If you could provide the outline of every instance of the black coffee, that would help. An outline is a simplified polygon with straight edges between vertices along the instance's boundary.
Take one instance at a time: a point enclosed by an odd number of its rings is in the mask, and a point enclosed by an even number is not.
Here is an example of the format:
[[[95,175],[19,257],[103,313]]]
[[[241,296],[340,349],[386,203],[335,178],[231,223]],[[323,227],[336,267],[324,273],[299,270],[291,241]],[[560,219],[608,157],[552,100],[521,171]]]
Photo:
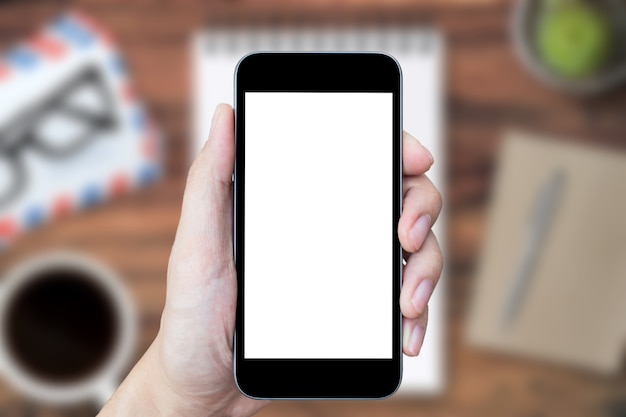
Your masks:
[[[11,355],[21,367],[34,376],[51,382],[64,383],[76,381],[96,370],[109,357],[116,342],[119,319],[110,296],[101,285],[88,279],[84,272],[71,269],[57,269],[42,272],[17,292],[7,306],[5,338]]]

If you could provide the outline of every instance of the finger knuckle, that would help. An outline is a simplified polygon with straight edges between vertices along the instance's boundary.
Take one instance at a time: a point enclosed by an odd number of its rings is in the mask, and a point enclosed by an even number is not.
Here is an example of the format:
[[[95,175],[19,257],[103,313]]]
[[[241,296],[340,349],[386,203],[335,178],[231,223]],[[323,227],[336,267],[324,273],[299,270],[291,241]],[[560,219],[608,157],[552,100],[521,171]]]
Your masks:
[[[433,251],[432,255],[431,272],[430,270],[431,275],[434,279],[438,279],[440,275],[444,265],[444,257],[440,249],[438,247],[437,250]]]
[[[440,213],[443,203],[443,198],[441,192],[435,188],[434,189],[433,197],[434,203],[435,211],[438,215]]]
[[[205,180],[205,172],[206,170],[202,163],[198,158],[192,164],[188,172],[186,180],[186,184],[189,186]]]

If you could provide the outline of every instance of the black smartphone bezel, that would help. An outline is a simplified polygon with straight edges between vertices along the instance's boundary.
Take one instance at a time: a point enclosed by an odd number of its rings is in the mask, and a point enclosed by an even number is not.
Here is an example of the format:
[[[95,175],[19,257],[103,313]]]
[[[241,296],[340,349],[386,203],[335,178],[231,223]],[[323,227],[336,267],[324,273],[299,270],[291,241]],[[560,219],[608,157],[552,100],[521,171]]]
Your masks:
[[[234,345],[234,372],[236,384],[242,393],[252,398],[265,399],[380,399],[391,395],[399,388],[402,372],[401,319],[399,300],[401,284],[402,252],[397,233],[397,227],[401,212],[402,186],[402,78],[400,66],[392,57],[381,53],[253,53],[242,58],[235,71],[235,102],[236,158],[234,178],[235,209],[234,214],[234,248],[238,285],[237,312]],[[390,243],[393,247],[392,283],[393,293],[393,359],[244,359],[244,300],[245,296],[244,255],[245,153],[245,92],[286,92],[393,92],[393,218],[389,220]]]

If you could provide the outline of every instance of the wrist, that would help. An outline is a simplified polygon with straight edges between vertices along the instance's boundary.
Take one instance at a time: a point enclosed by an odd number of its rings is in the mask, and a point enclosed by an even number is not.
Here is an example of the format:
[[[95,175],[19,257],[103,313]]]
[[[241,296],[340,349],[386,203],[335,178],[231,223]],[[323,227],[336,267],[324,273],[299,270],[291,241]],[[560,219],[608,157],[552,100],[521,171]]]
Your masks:
[[[99,413],[97,417],[118,416],[196,416],[200,415],[204,416],[211,415],[210,411],[190,401],[177,393],[168,383],[162,371],[158,355],[158,336],[111,398]]]
[[[164,416],[188,417],[235,416],[250,416],[270,402],[253,400],[242,395],[235,386],[233,381],[219,381],[215,383],[222,388],[216,391],[212,390],[197,390],[200,381],[190,385],[196,388],[194,393],[184,393],[179,390],[176,383],[172,382],[163,365],[161,338],[160,333],[145,353],[98,415],[98,417],[119,416]]]

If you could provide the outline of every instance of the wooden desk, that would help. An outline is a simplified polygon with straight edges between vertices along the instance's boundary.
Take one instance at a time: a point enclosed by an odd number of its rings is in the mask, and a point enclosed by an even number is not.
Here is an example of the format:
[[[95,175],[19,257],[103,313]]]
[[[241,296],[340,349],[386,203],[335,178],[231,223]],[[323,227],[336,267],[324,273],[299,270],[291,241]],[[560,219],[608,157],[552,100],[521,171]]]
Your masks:
[[[481,246],[485,209],[502,130],[512,126],[564,133],[580,140],[594,140],[613,147],[626,145],[626,87],[596,99],[576,99],[554,92],[537,83],[522,69],[511,48],[507,24],[512,0],[392,0],[384,6],[373,0],[347,1],[338,6],[330,0],[302,1],[259,0],[205,1],[112,0],[105,2],[83,0],[68,3],[88,13],[112,30],[129,62],[136,88],[167,135],[164,179],[149,188],[47,226],[20,239],[0,256],[0,271],[41,250],[60,247],[80,250],[105,261],[122,274],[141,312],[141,334],[135,357],[139,357],[157,333],[165,292],[166,267],[178,219],[188,163],[190,92],[188,42],[190,34],[208,21],[218,24],[254,23],[259,20],[325,22],[332,21],[371,24],[379,21],[431,24],[444,30],[448,40],[447,151],[449,180],[445,192],[449,219],[447,258],[448,274],[448,373],[446,394],[434,399],[392,399],[380,402],[278,402],[261,411],[260,416],[411,416],[422,415],[445,416],[488,415],[578,416],[601,415],[609,402],[626,395],[626,371],[609,380],[528,360],[499,356],[470,349],[463,339],[465,316],[477,254]],[[30,33],[60,10],[55,2],[14,2],[0,4],[0,43],[4,46]],[[63,409],[29,405],[3,383],[0,387],[0,415],[83,416],[94,412],[87,405]]]

